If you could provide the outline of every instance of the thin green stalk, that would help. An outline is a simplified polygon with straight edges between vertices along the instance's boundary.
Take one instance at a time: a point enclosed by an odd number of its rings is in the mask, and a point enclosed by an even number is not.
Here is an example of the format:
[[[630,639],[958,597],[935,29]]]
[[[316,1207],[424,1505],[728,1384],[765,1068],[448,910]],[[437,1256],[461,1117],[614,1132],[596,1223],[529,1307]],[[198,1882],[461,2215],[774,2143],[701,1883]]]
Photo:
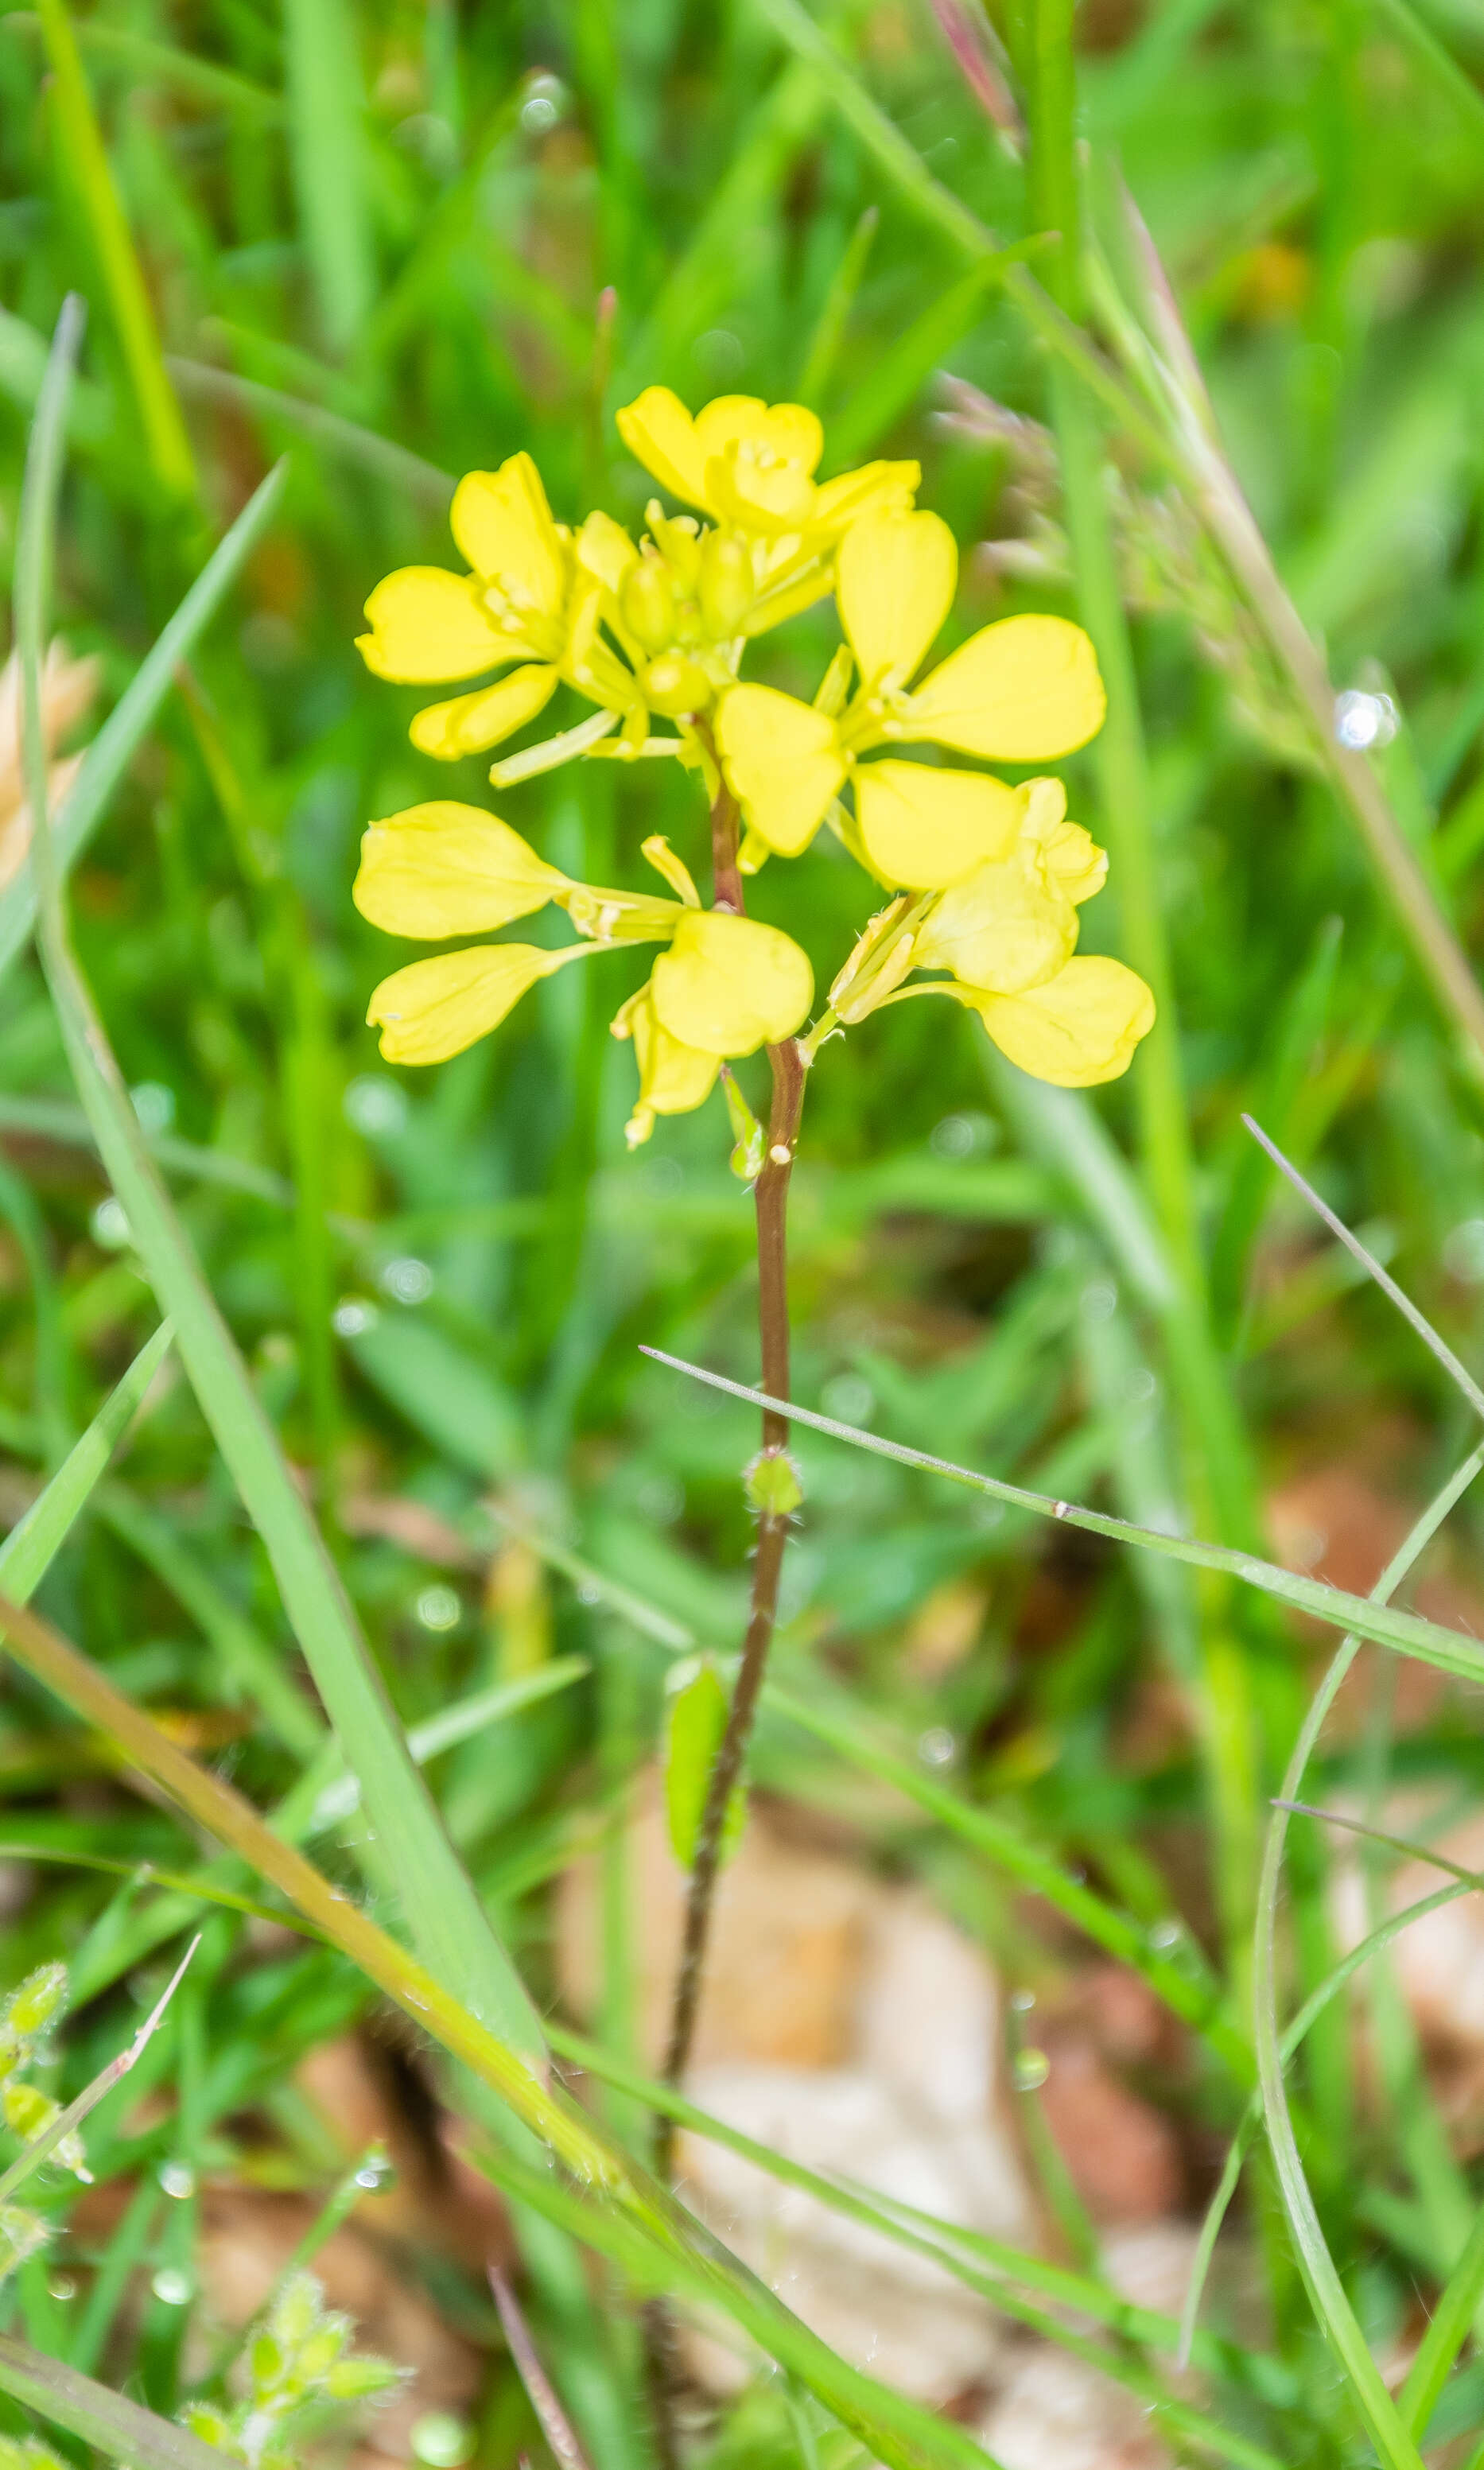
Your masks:
[[[194,496],[197,479],[190,441],[163,361],[155,316],[100,130],[65,0],[37,0],[41,28],[51,67],[58,138],[68,175],[79,191],[129,377],[152,468],[159,482],[173,497]]]
[[[7,2335],[0,2335],[0,2388],[26,2410],[93,2445],[106,2459],[127,2465],[127,2470],[220,2470],[221,2454],[181,2429],[54,2358],[47,2357]]]
[[[1410,2435],[1420,2443],[1426,2439],[1429,2421],[1453,2365],[1474,2323],[1484,2291],[1484,2210],[1478,2212],[1448,2283],[1441,2295],[1399,2397],[1402,2412]]]

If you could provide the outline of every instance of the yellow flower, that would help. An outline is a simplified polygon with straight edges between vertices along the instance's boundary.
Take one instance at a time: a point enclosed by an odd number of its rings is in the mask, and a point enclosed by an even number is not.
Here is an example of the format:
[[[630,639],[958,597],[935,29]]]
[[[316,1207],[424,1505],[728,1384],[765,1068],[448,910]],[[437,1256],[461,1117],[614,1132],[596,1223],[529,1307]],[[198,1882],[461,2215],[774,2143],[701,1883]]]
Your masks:
[[[963,881],[913,903],[902,895],[870,922],[830,990],[831,1010],[843,1023],[855,1023],[876,1009],[919,995],[945,994],[977,1011],[993,1039],[1024,1071],[1065,1086],[1088,1085],[1121,1075],[1154,1018],[1153,1001],[1144,982],[1116,960],[1075,957],[1078,906],[1100,889],[1106,874],[1106,856],[1081,827],[1067,820],[1062,783],[1042,778],[1010,792],[1020,827],[1009,854],[978,866]],[[947,968],[952,979],[902,985],[911,969]]]
[[[716,398],[693,417],[669,387],[650,386],[615,416],[619,433],[632,454],[676,498],[709,514],[721,524],[774,540],[808,535],[815,546],[832,546],[858,516],[873,506],[909,504],[921,476],[916,462],[876,463],[820,485],[813,479],[824,441],[817,415],[798,404],[768,407],[759,399],[737,395]]]
[[[545,863],[500,819],[454,802],[431,802],[368,827],[354,896],[363,915],[388,931],[429,940],[500,926],[553,903],[565,909],[584,941],[554,949],[511,943],[466,948],[414,963],[393,973],[373,991],[367,1018],[383,1030],[382,1052],[393,1062],[432,1063],[456,1054],[499,1025],[532,985],[591,952],[643,940],[667,944],[643,990],[621,1008],[613,1024],[615,1035],[634,1037],[640,1074],[640,1101],[630,1128],[631,1144],[647,1137],[657,1115],[696,1107],[708,1096],[722,1062],[790,1037],[802,1024],[814,992],[809,962],[790,938],[771,926],[725,912],[703,911],[686,868],[660,836],[644,843],[644,854],[680,897],[673,899],[581,884]]]
[[[634,681],[597,632],[604,598],[622,561],[623,533],[605,517],[591,517],[576,541],[553,520],[538,472],[528,454],[511,456],[496,473],[471,472],[457,486],[450,515],[453,537],[471,571],[462,576],[431,566],[402,569],[378,585],[365,605],[371,632],[357,640],[368,666],[379,676],[404,684],[456,682],[517,662],[522,664],[496,683],[426,709],[412,721],[411,737],[421,751],[448,759],[494,746],[543,710],[564,674],[593,701],[622,712],[637,699]]]
[[[779,854],[795,855],[808,845],[847,779],[853,784],[859,853],[887,885],[919,891],[945,890],[986,861],[1007,858],[1015,845],[1021,818],[1013,791],[984,774],[887,758],[868,765],[858,757],[882,744],[929,741],[972,756],[1018,763],[1055,757],[1082,746],[1101,725],[1106,703],[1091,644],[1082,630],[1055,616],[1021,616],[983,628],[914,688],[909,686],[952,605],[958,553],[949,528],[931,512],[871,511],[851,524],[838,551],[836,587],[843,625],[859,673],[855,695],[838,714],[830,697],[811,708],[768,687],[746,684],[729,690],[717,708],[716,736],[725,773],[750,829]]]
[[[689,1111],[709,1094],[723,1060],[736,1060],[789,1037],[802,1025],[813,996],[813,976],[807,958],[792,940],[774,927],[728,912],[686,909],[667,949],[657,961],[647,985],[622,1008],[612,1025],[614,1036],[634,1038],[640,1076],[640,1098],[626,1130],[631,1148],[648,1139],[658,1114]]]

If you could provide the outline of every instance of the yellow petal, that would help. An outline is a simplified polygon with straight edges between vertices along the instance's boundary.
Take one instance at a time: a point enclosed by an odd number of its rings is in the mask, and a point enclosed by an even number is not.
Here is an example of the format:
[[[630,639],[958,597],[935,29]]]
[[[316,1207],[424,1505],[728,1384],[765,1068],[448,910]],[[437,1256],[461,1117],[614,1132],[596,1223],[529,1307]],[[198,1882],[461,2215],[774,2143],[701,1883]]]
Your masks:
[[[1007,855],[1015,843],[1021,811],[1013,789],[986,776],[889,759],[860,766],[855,774],[855,803],[862,841],[872,868],[891,886],[915,890],[941,890],[962,880],[979,865]]]
[[[495,746],[543,711],[559,683],[559,670],[549,665],[527,665],[516,670],[495,685],[422,711],[413,719],[409,732],[412,743],[424,753],[447,761]]]
[[[361,842],[361,861],[352,895],[362,915],[383,930],[411,938],[432,940],[492,929],[538,910],[568,889],[568,878],[540,859],[520,835],[495,815],[453,801],[425,803],[369,826]]]
[[[735,451],[761,469],[778,465],[792,465],[807,478],[813,475],[823,450],[823,432],[816,413],[804,407],[788,403],[770,408],[760,399],[737,395],[715,398],[696,416],[694,428],[697,444],[707,462]]]
[[[1153,1024],[1156,1009],[1146,983],[1119,962],[1103,957],[1088,956],[1072,959],[1060,973],[1044,986],[1018,996],[987,996],[976,1005],[990,1036],[1013,1063],[1029,1074],[1062,1086],[1088,1086],[1116,1078],[1126,1069],[1137,1044]]]
[[[450,521],[457,546],[477,577],[496,582],[517,607],[531,607],[549,616],[560,612],[566,590],[567,559],[537,469],[528,454],[520,453],[510,457],[496,473],[473,472],[461,479],[452,502]]]
[[[734,524],[739,530],[770,534],[798,534],[808,524],[816,492],[807,474],[796,463],[755,461],[743,445],[730,447],[725,454],[711,458],[707,467],[707,501],[721,522]]]
[[[1075,949],[1079,926],[1075,906],[1034,855],[1029,865],[1019,851],[1008,860],[980,867],[961,884],[944,892],[915,937],[915,966],[946,968],[972,989],[1009,995],[1044,984],[1063,969]]]
[[[868,514],[904,511],[910,508],[920,480],[920,467],[916,461],[879,461],[840,476],[818,486],[810,523],[811,531],[822,531],[837,537],[851,524]]]
[[[812,1000],[813,979],[808,958],[790,938],[774,927],[726,912],[684,911],[669,949],[656,962],[651,980],[656,1017],[675,1039],[717,1057],[740,1057],[788,1037],[801,1025]]]
[[[639,1096],[625,1130],[630,1149],[649,1138],[657,1115],[690,1111],[703,1104],[715,1084],[721,1058],[683,1043],[665,1029],[655,1013],[651,987],[647,985],[621,1009],[613,1025],[614,1035],[633,1037],[639,1077]]]
[[[629,569],[638,563],[639,552],[623,527],[600,509],[586,517],[574,543],[578,565],[598,578],[610,592],[616,594]]]
[[[1081,629],[1055,616],[1026,615],[1002,620],[982,630],[940,664],[912,698],[907,735],[919,734],[954,748],[988,758],[1020,763],[1054,758],[1084,745],[1101,725],[1106,700],[1092,644]]]
[[[846,767],[832,719],[777,689],[750,684],[730,688],[718,703],[715,725],[717,743],[728,783],[738,800],[746,824],[777,853],[792,857],[807,847],[845,779]]]
[[[387,977],[373,992],[367,1014],[368,1023],[383,1027],[382,1053],[390,1061],[416,1064],[435,1063],[463,1051],[498,1025],[534,983],[600,946],[579,944],[551,951],[520,944],[492,944],[416,962]]]
[[[373,674],[397,682],[430,684],[472,676],[512,657],[512,646],[478,601],[476,582],[436,568],[407,568],[394,572],[374,589],[364,607],[373,632],[358,639],[358,646]]]
[[[863,687],[883,682],[903,686],[918,667],[951,608],[957,578],[957,547],[949,527],[934,513],[870,514],[848,528],[838,549],[837,587],[842,620],[859,664]]]
[[[646,388],[635,402],[617,411],[614,422],[625,447],[670,494],[692,505],[705,506],[706,453],[696,436],[696,424],[688,410],[669,387],[657,385]]]
[[[1058,780],[1045,779],[1023,783],[1019,794],[1026,805],[1021,839],[1037,847],[1048,871],[1069,899],[1080,905],[1101,889],[1108,872],[1107,854],[1082,827],[1065,818],[1065,788]]]

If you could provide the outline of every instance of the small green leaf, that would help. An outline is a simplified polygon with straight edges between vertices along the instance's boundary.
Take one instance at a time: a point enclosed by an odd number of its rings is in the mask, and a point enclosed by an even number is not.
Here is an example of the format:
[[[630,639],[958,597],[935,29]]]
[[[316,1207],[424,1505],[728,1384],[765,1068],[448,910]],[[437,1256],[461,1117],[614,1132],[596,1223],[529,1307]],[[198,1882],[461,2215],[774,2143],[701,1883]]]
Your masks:
[[[794,1456],[786,1450],[766,1450],[757,1454],[744,1471],[745,1495],[749,1507],[761,1515],[777,1518],[790,1516],[800,1504],[804,1497],[800,1472]]]
[[[730,1698],[715,1664],[709,1657],[690,1660],[672,1674],[664,1729],[663,1768],[666,1810],[671,1846],[680,1864],[688,1870],[694,1862],[714,1760],[726,1729]],[[745,1793],[740,1786],[733,1793],[722,1829],[721,1858],[724,1862],[737,1847],[745,1821]]]
[[[750,1185],[755,1182],[762,1170],[765,1154],[765,1132],[731,1072],[724,1067],[721,1075],[729,1115],[736,1141],[729,1161],[732,1175]]]

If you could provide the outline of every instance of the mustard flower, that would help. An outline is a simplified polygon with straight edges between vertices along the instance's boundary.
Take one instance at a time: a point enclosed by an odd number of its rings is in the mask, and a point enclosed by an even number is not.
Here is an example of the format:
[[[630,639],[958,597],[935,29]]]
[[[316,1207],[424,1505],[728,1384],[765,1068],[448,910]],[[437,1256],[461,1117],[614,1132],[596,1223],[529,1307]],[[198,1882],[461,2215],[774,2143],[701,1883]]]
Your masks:
[[[367,1019],[382,1028],[382,1052],[392,1062],[433,1063],[457,1054],[500,1024],[531,986],[587,956],[642,941],[665,944],[645,985],[614,1015],[614,1032],[635,1042],[641,1094],[628,1130],[631,1147],[648,1138],[657,1116],[698,1107],[710,1092],[722,1063],[790,1037],[801,1026],[813,1000],[813,974],[804,952],[778,929],[728,912],[703,910],[687,871],[660,836],[644,843],[644,854],[680,897],[672,899],[581,884],[546,863],[503,820],[454,802],[430,802],[369,826],[353,897],[364,916],[385,930],[427,941],[499,927],[553,904],[565,910],[580,940],[555,948],[507,942],[470,946],[407,965],[382,982],[372,993]]]
[[[976,757],[1019,764],[1057,757],[1084,745],[1101,724],[1106,703],[1092,646],[1081,629],[1055,616],[1019,616],[985,626],[915,687],[911,685],[952,605],[959,563],[953,535],[936,514],[892,510],[868,513],[848,529],[838,551],[836,591],[847,646],[812,707],[764,685],[740,684],[724,694],[716,713],[716,738],[723,769],[751,832],[767,850],[793,856],[807,847],[848,781],[854,795],[853,844],[866,864],[888,886],[922,891],[946,889],[985,861],[1009,855],[1019,828],[1013,791],[986,774],[888,757],[868,764],[859,758],[882,745],[929,742]],[[851,666],[859,672],[855,693],[845,700]]]
[[[1009,793],[1017,810],[1015,840],[1004,855],[985,860],[956,884],[914,903],[902,895],[871,922],[831,990],[831,1008],[848,1025],[884,1005],[925,994],[942,993],[977,1011],[991,1038],[1023,1070],[1062,1086],[1091,1085],[1121,1075],[1154,1020],[1153,999],[1142,979],[1115,959],[1076,955],[1078,907],[1102,886],[1107,858],[1082,827],[1067,819],[1063,784],[1046,778]],[[949,977],[904,984],[911,971],[945,969]]]

